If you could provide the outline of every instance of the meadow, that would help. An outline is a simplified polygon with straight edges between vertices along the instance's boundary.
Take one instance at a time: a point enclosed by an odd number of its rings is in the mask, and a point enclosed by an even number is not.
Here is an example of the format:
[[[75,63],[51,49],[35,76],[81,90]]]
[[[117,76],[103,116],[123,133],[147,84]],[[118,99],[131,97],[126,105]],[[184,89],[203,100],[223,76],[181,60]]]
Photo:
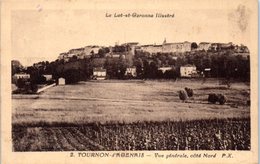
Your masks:
[[[194,79],[183,79],[178,81],[160,80],[147,81],[137,80],[131,80],[121,81],[114,80],[81,82],[74,85],[55,86],[38,95],[12,95],[12,123],[13,147],[15,151],[58,151],[81,150],[235,150],[239,149],[246,150],[250,150],[250,106],[246,103],[250,98],[250,86],[241,82],[232,83],[230,88],[224,85],[221,85],[221,81],[214,79],[209,79],[206,81]],[[227,103],[223,105],[215,104],[208,104],[207,99],[209,93],[222,93],[226,95],[228,99]],[[194,97],[185,103],[180,100],[177,92],[185,87],[191,87],[194,91]],[[196,145],[191,145],[191,143],[196,143]]]

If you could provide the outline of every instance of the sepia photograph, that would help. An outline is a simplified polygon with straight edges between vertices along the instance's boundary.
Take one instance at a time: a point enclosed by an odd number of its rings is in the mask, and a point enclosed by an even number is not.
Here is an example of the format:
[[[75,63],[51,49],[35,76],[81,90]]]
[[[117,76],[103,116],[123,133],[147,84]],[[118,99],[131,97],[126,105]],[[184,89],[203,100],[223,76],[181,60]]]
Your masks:
[[[225,155],[234,152],[249,153],[257,147],[255,140],[257,117],[256,97],[251,97],[257,95],[257,82],[251,80],[257,78],[257,49],[254,34],[257,23],[253,24],[255,14],[254,1],[222,2],[207,0],[199,0],[198,4],[193,6],[190,0],[182,2],[180,6],[167,0],[147,5],[144,0],[139,3],[121,2],[117,5],[104,1],[89,2],[89,6],[80,7],[79,2],[71,0],[58,7],[54,5],[47,6],[49,2],[29,3],[13,9],[9,12],[9,49],[10,56],[7,65],[9,72],[5,74],[8,80],[10,99],[10,148],[12,153],[28,153],[32,152],[43,153],[68,152],[67,156],[73,157],[77,151],[84,152],[86,157],[132,157],[144,158],[151,155],[145,153],[162,152],[178,153],[174,156],[170,155],[165,158],[190,158],[194,157],[210,159],[219,158],[239,158],[234,155]],[[209,152],[191,156],[189,152]],[[226,151],[226,154],[217,154],[213,151]],[[158,153],[155,158],[159,157]]]

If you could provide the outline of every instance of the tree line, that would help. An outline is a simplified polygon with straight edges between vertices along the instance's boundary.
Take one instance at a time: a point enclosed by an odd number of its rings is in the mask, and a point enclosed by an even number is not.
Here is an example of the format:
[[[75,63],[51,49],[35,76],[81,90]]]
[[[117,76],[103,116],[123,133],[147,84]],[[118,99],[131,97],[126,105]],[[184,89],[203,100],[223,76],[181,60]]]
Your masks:
[[[128,53],[120,47],[118,47],[114,50],[121,56],[115,58],[103,55],[107,51],[101,52],[98,55],[94,55],[89,58],[70,60],[72,61],[66,62],[59,60],[50,62],[46,61],[40,62],[33,65],[24,70],[19,69],[12,66],[12,74],[22,71],[31,75],[31,82],[39,84],[44,82],[43,74],[51,74],[55,80],[60,77],[64,77],[67,81],[67,83],[73,83],[90,79],[93,73],[93,68],[98,67],[102,67],[106,69],[108,78],[113,79],[124,79],[125,72],[128,67],[136,67],[137,76],[133,78],[142,79],[156,79],[160,78],[169,79],[175,79],[180,77],[180,67],[189,64],[195,65],[199,73],[205,72],[205,69],[210,68],[210,72],[208,76],[209,77],[230,79],[231,78],[244,81],[250,81],[250,59],[249,55],[245,56],[238,54],[231,50],[225,50],[214,52],[199,51],[180,53],[163,53],[151,54],[147,52],[136,51],[133,57],[129,58],[128,56],[133,54]],[[173,69],[163,72],[158,69],[161,67],[170,67]]]
[[[134,63],[137,69],[137,74],[139,78],[143,77],[144,78],[149,78],[153,79],[160,78],[176,78],[180,77],[180,67],[188,64],[195,65],[198,73],[206,73],[205,69],[211,69],[207,77],[220,78],[224,78],[229,79],[231,78],[244,81],[250,81],[250,58],[248,54],[247,56],[240,54],[235,54],[234,51],[227,50],[227,51],[212,52],[200,51],[180,53],[159,53],[152,55],[147,52],[137,52],[134,59]],[[164,66],[167,67],[172,67],[172,70],[166,71],[163,75],[163,72],[157,69]]]

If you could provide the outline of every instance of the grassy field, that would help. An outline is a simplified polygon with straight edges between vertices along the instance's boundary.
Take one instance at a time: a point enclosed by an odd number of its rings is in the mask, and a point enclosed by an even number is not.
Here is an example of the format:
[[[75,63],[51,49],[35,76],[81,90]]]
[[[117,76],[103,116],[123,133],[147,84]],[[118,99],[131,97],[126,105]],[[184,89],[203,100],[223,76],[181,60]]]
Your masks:
[[[233,84],[229,90],[224,86],[220,86],[217,81],[211,81],[207,82],[202,85],[200,81],[195,81],[191,82],[187,80],[177,81],[178,82],[168,81],[144,81],[146,82],[139,81],[131,82],[127,81],[85,82],[75,85],[56,86],[47,90],[43,93],[39,95],[20,95],[12,100],[13,123],[25,123],[29,122],[33,123],[42,121],[49,122],[54,122],[79,123],[117,121],[121,122],[150,121],[177,120],[187,120],[209,118],[247,117],[250,113],[250,108],[245,104],[249,97],[248,92],[250,87],[242,83]],[[212,93],[223,93],[228,97],[228,101],[226,105],[208,104],[207,99],[207,94]],[[183,103],[179,99],[177,91],[187,86],[194,89],[194,100],[189,100],[188,103]]]
[[[175,81],[119,81],[111,80],[99,82],[84,82],[74,85],[56,86],[45,91],[38,95],[13,95],[12,104],[13,140],[15,151],[66,150],[147,150],[152,149],[169,150],[204,149],[208,150],[213,149],[241,149],[248,150],[250,147],[250,120],[250,107],[246,103],[249,99],[249,86],[243,83],[232,83],[230,88],[220,85],[218,80],[208,80],[204,83],[199,80],[184,79]],[[180,127],[184,127],[188,130],[195,131],[197,126],[200,133],[195,133],[194,137],[199,139],[206,138],[203,135],[206,131],[214,136],[207,136],[210,142],[215,138],[214,134],[233,138],[229,146],[224,147],[222,142],[222,147],[203,147],[202,143],[195,147],[191,148],[183,146],[189,136],[185,137],[179,134],[189,134],[186,130],[178,130],[175,125],[181,122]],[[163,136],[170,136],[174,134],[181,136],[181,138],[177,137],[181,147],[166,147],[161,146],[156,148],[153,144],[147,147],[142,146],[146,141],[148,134],[154,139],[155,144],[159,139],[169,143],[169,138]],[[212,104],[208,104],[207,97],[209,93],[223,93],[228,97],[228,102],[224,105]],[[177,92],[185,87],[189,87],[194,89],[194,98],[185,103],[180,100]],[[139,137],[132,139],[137,145],[130,148],[124,145],[130,144],[129,137],[137,135],[134,129],[139,129],[143,131]],[[155,129],[149,127],[165,127],[161,133],[161,137],[154,133]],[[208,120],[208,127],[203,128],[198,120]],[[227,118],[235,118],[237,123],[235,124],[229,122]],[[128,130],[131,132],[122,137],[118,134]],[[234,138],[238,133],[241,140],[235,142]],[[129,142],[125,143],[117,138],[129,139]],[[88,129],[91,134],[83,132]],[[233,129],[234,125],[242,125]],[[103,140],[110,137],[109,141]],[[137,123],[139,126],[132,126]],[[243,146],[233,146],[239,144]],[[220,125],[216,124],[221,121]],[[95,124],[94,128],[91,124]]]

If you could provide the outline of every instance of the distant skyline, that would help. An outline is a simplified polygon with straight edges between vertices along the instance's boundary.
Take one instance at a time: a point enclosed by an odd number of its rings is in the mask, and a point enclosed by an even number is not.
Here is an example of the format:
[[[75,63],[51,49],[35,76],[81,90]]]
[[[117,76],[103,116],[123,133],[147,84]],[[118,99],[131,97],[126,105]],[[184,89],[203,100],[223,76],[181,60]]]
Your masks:
[[[22,65],[27,66],[40,61],[53,61],[57,59],[58,55],[71,49],[83,47],[89,45],[112,46],[117,42],[121,43],[130,42],[138,42],[141,44],[162,44],[165,38],[169,42],[182,42],[186,41],[199,43],[202,42],[220,42],[225,43],[232,42],[235,44],[243,44],[248,46],[250,40],[249,36],[250,32],[247,27],[248,18],[246,8],[239,6],[234,10],[221,10],[217,9],[203,10],[166,10],[162,11],[158,10],[86,10],[17,10],[12,12],[12,59],[21,61]],[[105,17],[106,13],[117,14],[134,13],[155,13],[174,14],[175,18],[111,18]],[[238,21],[239,17],[245,17],[244,24]],[[236,12],[241,10],[246,13],[243,16]]]

